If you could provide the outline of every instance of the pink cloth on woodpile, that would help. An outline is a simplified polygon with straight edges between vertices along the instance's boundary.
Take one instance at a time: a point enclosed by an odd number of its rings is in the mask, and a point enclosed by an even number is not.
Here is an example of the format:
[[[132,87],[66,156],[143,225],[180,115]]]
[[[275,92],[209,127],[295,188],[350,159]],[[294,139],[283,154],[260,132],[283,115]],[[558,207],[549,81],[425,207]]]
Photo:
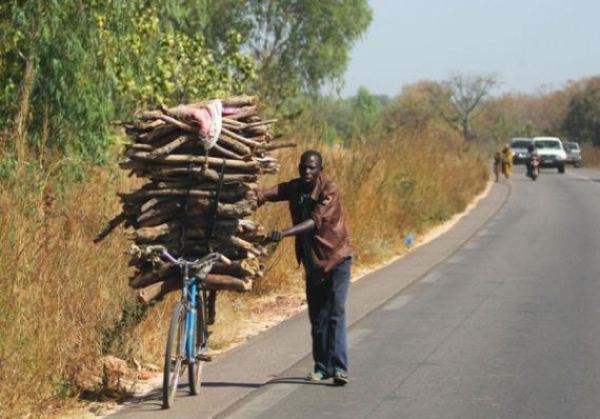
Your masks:
[[[210,149],[215,145],[221,132],[222,126],[222,115],[223,107],[220,100],[214,100],[207,103],[205,107],[199,108],[188,107],[186,106],[181,108],[182,113],[188,118],[194,121],[199,127],[199,133],[200,139],[205,149]]]

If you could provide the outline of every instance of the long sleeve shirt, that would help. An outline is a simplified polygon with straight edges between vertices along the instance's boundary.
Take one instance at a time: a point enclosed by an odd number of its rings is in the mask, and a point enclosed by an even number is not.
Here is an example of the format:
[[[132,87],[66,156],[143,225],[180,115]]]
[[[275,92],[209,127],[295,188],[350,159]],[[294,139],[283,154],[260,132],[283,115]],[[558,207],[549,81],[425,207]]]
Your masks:
[[[310,218],[315,222],[315,230],[304,235],[296,236],[295,249],[298,262],[322,272],[327,273],[342,260],[352,255],[349,235],[349,231],[345,222],[338,188],[334,182],[320,175],[311,191],[304,191],[302,181],[298,178],[279,184],[267,189],[258,191],[258,205],[260,206],[266,202],[287,201],[294,226]],[[306,254],[308,246],[310,250],[310,254]]]

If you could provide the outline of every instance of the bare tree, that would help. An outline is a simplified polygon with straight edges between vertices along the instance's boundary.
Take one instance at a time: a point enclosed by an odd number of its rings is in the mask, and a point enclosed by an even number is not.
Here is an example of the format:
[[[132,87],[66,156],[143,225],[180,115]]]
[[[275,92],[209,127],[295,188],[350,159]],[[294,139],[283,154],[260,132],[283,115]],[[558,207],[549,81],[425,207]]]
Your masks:
[[[478,75],[468,76],[460,74],[452,74],[449,79],[439,84],[434,85],[434,88],[430,89],[430,99],[432,103],[439,112],[443,119],[447,121],[451,126],[459,131],[467,141],[472,140],[476,137],[471,129],[471,122],[477,115],[477,111],[486,98],[494,87],[499,85],[494,75]]]

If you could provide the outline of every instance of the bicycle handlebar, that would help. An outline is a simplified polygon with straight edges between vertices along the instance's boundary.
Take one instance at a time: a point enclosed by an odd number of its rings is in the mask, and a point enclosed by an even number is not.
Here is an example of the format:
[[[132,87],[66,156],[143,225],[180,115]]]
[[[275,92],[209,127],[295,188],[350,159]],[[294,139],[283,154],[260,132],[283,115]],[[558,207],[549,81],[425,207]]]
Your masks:
[[[178,260],[173,257],[166,249],[163,249],[161,253],[162,256],[171,262],[175,264],[179,263],[178,262]]]
[[[202,258],[198,259],[194,261],[188,261],[181,258],[177,259],[167,251],[167,249],[161,246],[162,247],[156,250],[161,250],[161,255],[168,260],[173,263],[182,266],[180,265],[188,264],[194,266],[200,266],[204,264],[220,261],[226,264],[230,264],[232,263],[230,259],[220,253],[216,252],[210,253]]]

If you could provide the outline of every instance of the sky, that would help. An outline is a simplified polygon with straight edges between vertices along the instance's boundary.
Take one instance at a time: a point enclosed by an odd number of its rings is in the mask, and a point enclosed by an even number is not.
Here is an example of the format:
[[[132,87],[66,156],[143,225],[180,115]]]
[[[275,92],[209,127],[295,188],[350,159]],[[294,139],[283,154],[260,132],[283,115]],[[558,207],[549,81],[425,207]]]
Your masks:
[[[568,81],[600,74],[600,0],[368,0],[373,12],[373,20],[365,36],[354,45],[340,94],[344,97],[353,96],[362,85],[375,94],[397,95],[404,86],[423,80],[442,80],[454,73],[468,75],[493,74],[500,83],[494,94],[509,92],[535,93],[541,90],[562,88]]]

